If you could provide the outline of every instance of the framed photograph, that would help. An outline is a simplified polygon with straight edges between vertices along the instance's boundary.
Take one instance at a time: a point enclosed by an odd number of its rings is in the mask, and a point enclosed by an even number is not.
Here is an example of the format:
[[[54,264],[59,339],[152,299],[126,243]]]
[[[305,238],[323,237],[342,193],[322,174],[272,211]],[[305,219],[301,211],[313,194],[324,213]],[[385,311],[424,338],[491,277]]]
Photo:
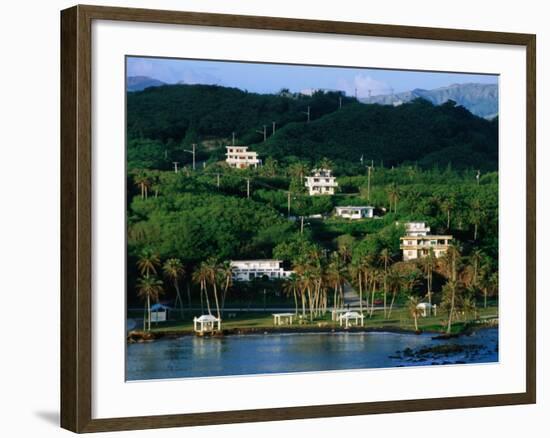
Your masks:
[[[61,12],[61,424],[76,433],[536,403],[535,332],[535,35],[404,26],[86,6],[76,6]]]

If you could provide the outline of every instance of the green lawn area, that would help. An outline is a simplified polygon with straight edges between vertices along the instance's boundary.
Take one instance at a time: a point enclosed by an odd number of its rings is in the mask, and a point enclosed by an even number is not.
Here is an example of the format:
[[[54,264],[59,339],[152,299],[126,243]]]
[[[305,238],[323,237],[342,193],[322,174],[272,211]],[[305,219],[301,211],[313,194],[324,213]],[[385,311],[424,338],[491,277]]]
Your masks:
[[[414,321],[405,308],[394,308],[390,318],[384,319],[383,309],[376,309],[372,317],[369,316],[368,310],[364,309],[364,326],[368,328],[390,328],[414,331]],[[252,328],[259,329],[263,328],[271,330],[274,326],[272,312],[236,312],[233,317],[228,314],[222,320],[222,329],[241,329]],[[183,320],[172,320],[162,323],[152,323],[152,332],[180,331],[191,331],[193,327],[192,317],[188,314]],[[331,321],[331,315],[330,312],[311,321],[309,319],[309,314],[306,313],[306,319],[298,318],[293,323],[292,327],[298,328],[303,327],[338,328],[340,324],[336,321]],[[439,332],[446,328],[446,314],[440,313],[436,316],[421,317],[417,320],[420,330]],[[478,318],[483,319],[497,318],[498,314],[498,307],[492,306],[485,309],[478,309]],[[466,323],[474,319],[474,315],[465,315],[453,323],[453,332],[460,332],[464,327]]]

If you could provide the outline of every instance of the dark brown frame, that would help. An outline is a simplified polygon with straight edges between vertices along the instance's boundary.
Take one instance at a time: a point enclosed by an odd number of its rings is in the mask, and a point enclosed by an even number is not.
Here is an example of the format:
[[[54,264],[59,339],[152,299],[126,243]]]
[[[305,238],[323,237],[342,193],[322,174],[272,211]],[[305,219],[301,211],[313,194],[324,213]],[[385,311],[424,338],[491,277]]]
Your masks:
[[[526,34],[341,22],[251,16],[104,7],[80,5],[61,11],[61,426],[75,432],[90,432],[265,421],[389,413],[536,403],[536,221],[536,156],[535,147],[536,75],[535,71],[536,35]],[[102,419],[92,419],[92,388],[91,249],[91,180],[92,176],[91,135],[91,20],[110,20],[305,32],[500,44],[525,46],[527,56],[526,68],[527,78],[526,100],[527,106],[527,192],[526,297],[527,303],[526,338],[526,392],[494,395],[471,396],[283,408]]]

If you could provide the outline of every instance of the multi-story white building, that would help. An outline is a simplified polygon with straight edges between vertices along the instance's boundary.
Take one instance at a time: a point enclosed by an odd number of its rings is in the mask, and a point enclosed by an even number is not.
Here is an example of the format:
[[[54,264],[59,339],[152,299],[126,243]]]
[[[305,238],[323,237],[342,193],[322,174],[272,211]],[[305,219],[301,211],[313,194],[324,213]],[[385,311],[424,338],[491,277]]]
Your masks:
[[[331,170],[327,169],[315,169],[312,171],[312,175],[305,178],[305,186],[308,190],[310,196],[317,195],[334,195],[335,189],[338,185],[336,178],[331,175]]]
[[[236,260],[230,262],[233,273],[233,279],[236,281],[248,281],[265,276],[270,279],[284,279],[291,275],[294,271],[288,271],[283,268],[281,260],[267,259],[262,259],[258,260]]]
[[[335,208],[335,212],[337,216],[344,218],[352,219],[373,218],[374,216],[374,207],[370,206],[339,206]]]
[[[429,226],[428,225],[427,227],[425,222],[408,222],[404,224],[407,236],[424,236],[428,235],[431,231]]]
[[[400,238],[401,242],[400,248],[403,252],[403,260],[405,261],[412,260],[428,256],[430,250],[433,250],[435,257],[441,257],[446,253],[453,236],[449,235],[428,235],[408,235]]]
[[[226,154],[226,162],[230,167],[243,169],[251,166],[256,167],[262,162],[258,157],[257,152],[252,151],[248,151],[248,146],[226,146],[227,151]]]

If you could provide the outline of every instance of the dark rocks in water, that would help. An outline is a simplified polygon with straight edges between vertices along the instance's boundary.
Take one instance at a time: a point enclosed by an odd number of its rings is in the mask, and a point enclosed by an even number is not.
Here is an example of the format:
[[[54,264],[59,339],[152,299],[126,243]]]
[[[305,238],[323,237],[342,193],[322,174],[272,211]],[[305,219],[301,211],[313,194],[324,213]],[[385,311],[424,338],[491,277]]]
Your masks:
[[[402,352],[403,356],[410,357],[414,355],[415,354],[413,350],[411,348],[407,348]]]
[[[402,352],[398,352],[394,355],[388,357],[392,359],[400,359],[415,363],[438,359],[463,354],[466,358],[470,358],[478,356],[480,351],[486,347],[476,344],[466,344],[462,345],[458,344],[442,344],[444,345],[425,346],[414,350],[410,348],[405,348]],[[432,364],[441,364],[452,363],[452,362],[445,361],[444,363],[432,362]],[[466,363],[462,361],[456,361],[455,363]]]

